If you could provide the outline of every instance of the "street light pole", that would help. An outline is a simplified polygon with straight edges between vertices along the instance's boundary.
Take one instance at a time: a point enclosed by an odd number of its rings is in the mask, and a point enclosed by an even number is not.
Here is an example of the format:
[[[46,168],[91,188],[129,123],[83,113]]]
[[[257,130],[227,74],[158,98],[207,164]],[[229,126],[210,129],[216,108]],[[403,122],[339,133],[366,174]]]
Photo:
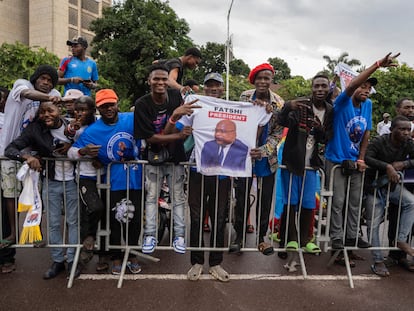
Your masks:
[[[229,100],[229,70],[230,68],[229,64],[230,60],[230,38],[229,25],[230,15],[232,7],[234,0],[232,0],[228,11],[227,18],[227,35],[226,54],[226,100]]]

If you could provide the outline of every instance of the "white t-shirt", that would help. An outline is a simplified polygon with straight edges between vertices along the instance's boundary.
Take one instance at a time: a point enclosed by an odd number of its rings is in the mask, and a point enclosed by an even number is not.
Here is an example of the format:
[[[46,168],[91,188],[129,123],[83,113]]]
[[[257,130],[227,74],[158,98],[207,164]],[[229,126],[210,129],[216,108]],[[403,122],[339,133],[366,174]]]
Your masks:
[[[197,171],[208,176],[222,175],[238,177],[250,177],[252,174],[252,162],[249,153],[251,148],[255,148],[257,131],[258,126],[263,126],[269,121],[272,114],[266,112],[265,107],[258,106],[248,102],[224,101],[226,100],[206,96],[196,95],[189,95],[185,101],[188,102],[196,99],[200,100],[194,104],[203,107],[195,110],[191,116],[183,116],[178,122],[183,126],[192,126],[195,145],[195,154]],[[223,120],[229,120],[234,122],[236,126],[236,142],[223,149],[224,154],[220,165],[212,167],[206,167],[202,166],[202,153],[205,145],[214,144],[216,124]],[[246,151],[246,155],[243,159],[244,166],[242,169],[226,166],[232,158],[236,161],[241,157],[235,157],[232,147],[239,145],[247,146]],[[221,148],[217,148],[219,154]],[[241,156],[239,152],[238,156]]]
[[[70,161],[64,161],[56,160],[55,163],[55,180],[60,181],[66,181],[73,180],[74,178],[74,166],[72,162]],[[51,129],[50,131],[54,139],[54,144],[57,145],[61,143],[71,143],[71,141],[66,137],[64,133],[65,126],[63,123],[62,126],[57,129]]]
[[[21,91],[29,89],[33,90],[34,86],[28,80],[18,79],[14,84],[12,90],[11,90],[6,102],[4,114],[4,124],[0,134],[0,156],[4,155],[4,150],[9,144],[11,142],[20,135],[22,130],[26,127],[33,121],[40,104],[40,101],[34,101],[30,99],[21,97]],[[47,95],[54,96],[60,96],[60,93],[55,89],[54,89]]]

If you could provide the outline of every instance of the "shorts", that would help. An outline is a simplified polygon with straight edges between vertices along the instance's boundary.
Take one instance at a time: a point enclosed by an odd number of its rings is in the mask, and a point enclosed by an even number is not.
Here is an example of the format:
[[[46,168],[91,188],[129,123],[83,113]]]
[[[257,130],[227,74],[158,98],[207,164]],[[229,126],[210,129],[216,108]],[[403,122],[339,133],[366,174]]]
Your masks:
[[[19,162],[12,160],[1,160],[1,186],[3,193],[4,198],[14,198],[19,197],[22,187],[21,182],[17,180],[16,175],[17,172],[20,168],[22,164]]]
[[[303,176],[299,176],[292,174],[292,180],[291,189],[289,189],[290,175],[289,171],[284,168],[281,172],[282,181],[283,197],[283,202],[285,205],[289,204],[294,205],[298,205],[302,194],[302,185],[304,186],[303,188],[302,207],[308,209],[314,209],[316,206],[316,177],[317,179],[316,171],[310,170],[306,170],[304,185],[303,184]],[[289,190],[291,191],[289,199]]]

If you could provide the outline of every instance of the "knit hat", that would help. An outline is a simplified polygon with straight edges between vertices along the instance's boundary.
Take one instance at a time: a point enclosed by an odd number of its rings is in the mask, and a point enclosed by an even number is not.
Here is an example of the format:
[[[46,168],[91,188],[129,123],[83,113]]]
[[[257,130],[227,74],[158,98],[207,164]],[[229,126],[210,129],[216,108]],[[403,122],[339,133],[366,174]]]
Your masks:
[[[275,73],[274,69],[272,65],[268,63],[264,63],[262,64],[257,66],[251,70],[249,74],[248,79],[251,84],[254,84],[255,78],[256,76],[260,71],[269,70],[274,74]]]
[[[29,80],[34,85],[39,77],[43,74],[45,74],[49,75],[52,81],[53,87],[53,89],[56,85],[58,81],[58,78],[57,69],[49,65],[40,65],[36,70],[31,76]]]
[[[104,104],[109,103],[116,103],[118,102],[118,98],[115,92],[111,89],[104,89],[97,91],[95,97],[96,107],[98,107]]]

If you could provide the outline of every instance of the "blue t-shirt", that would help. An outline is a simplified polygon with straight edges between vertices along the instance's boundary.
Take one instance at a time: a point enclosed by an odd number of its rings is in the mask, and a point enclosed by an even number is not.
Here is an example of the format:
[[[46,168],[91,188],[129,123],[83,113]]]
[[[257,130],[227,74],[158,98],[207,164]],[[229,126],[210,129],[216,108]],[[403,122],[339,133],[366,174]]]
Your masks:
[[[360,107],[357,108],[353,106],[352,99],[343,91],[337,98],[334,103],[334,117],[333,128],[334,134],[332,139],[327,143],[325,157],[330,161],[336,163],[342,163],[343,160],[351,160],[356,161],[358,158],[360,150],[360,144],[366,130],[372,130],[372,103],[370,99],[368,99],[361,103]]]
[[[76,57],[66,57],[62,59],[59,68],[60,70],[64,71],[64,78],[80,77],[84,80],[91,80],[95,82],[99,79],[98,74],[96,62],[89,58],[87,58],[83,61]],[[64,85],[64,90],[65,94],[68,89],[77,89],[83,92],[84,95],[90,96],[92,91],[82,83],[77,84],[75,83],[68,83]],[[68,61],[69,58],[70,60],[65,67],[67,68],[62,68],[63,64]]]
[[[73,146],[78,148],[82,148],[89,144],[101,145],[98,155],[98,159],[106,168],[110,162],[118,161],[139,160],[139,152],[141,145],[141,141],[134,138],[134,113],[118,113],[119,118],[117,123],[113,125],[106,125],[101,118],[87,128],[85,130]],[[129,189],[142,189],[142,164],[130,165],[128,171],[128,166],[121,163],[111,164],[111,175],[110,182],[112,191],[123,190],[127,190],[127,174],[129,171]]]

